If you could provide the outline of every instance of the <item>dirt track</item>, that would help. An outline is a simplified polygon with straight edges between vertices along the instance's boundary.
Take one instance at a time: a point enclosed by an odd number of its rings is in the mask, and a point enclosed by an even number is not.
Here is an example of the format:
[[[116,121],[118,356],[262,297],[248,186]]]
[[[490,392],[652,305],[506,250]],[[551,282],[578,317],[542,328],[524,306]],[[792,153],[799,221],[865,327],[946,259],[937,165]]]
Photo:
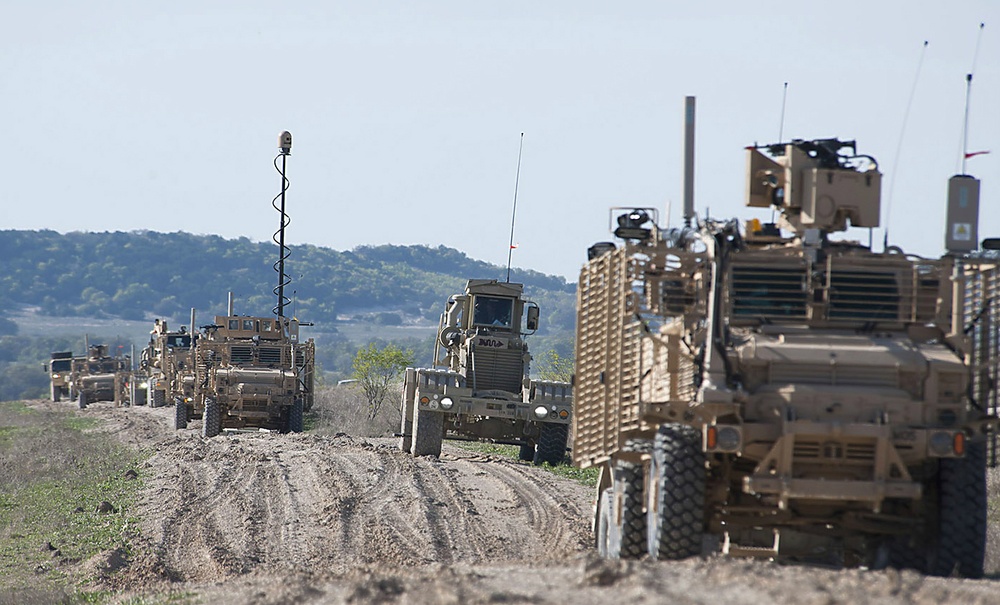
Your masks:
[[[446,444],[441,460],[413,459],[397,451],[393,442],[344,436],[241,434],[202,440],[196,427],[179,432],[172,429],[172,409],[119,408],[97,403],[81,413],[107,419],[109,429],[127,443],[156,450],[143,474],[147,488],[138,512],[143,521],[136,552],[106,587],[137,593],[185,595],[193,603],[617,603],[719,603],[1000,603],[1000,581],[926,578],[912,572],[835,570],[716,558],[673,563],[600,561],[590,553],[590,489],[523,463],[475,454]]]

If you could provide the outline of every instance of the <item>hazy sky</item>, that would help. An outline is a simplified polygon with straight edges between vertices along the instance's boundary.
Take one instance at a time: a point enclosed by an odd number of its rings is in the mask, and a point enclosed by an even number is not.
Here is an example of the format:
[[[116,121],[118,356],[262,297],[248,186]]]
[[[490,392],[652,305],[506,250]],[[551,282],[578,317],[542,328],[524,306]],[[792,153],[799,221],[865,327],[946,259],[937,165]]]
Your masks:
[[[292,131],[295,145],[288,161],[288,242],[348,249],[360,244],[443,244],[496,264],[506,263],[519,136],[524,132],[513,264],[575,279],[589,244],[607,238],[609,206],[671,206],[673,223],[680,219],[683,97],[698,96],[696,207],[719,218],[770,215],[743,207],[745,145],[778,139],[783,82],[789,82],[783,137],[857,139],[859,152],[877,157],[884,175],[882,215],[893,243],[915,253],[936,257],[943,249],[946,180],[959,168],[966,73],[972,70],[980,21],[985,23],[973,80],[969,149],[994,151],[969,161],[968,172],[983,179],[980,235],[1000,235],[1000,4],[997,0],[865,2],[484,1],[259,1],[80,1],[5,2],[0,22],[1,228],[103,231],[149,229],[269,240],[279,221],[269,203],[281,184],[272,164],[280,130]],[[918,65],[922,65],[899,157],[896,152]]]

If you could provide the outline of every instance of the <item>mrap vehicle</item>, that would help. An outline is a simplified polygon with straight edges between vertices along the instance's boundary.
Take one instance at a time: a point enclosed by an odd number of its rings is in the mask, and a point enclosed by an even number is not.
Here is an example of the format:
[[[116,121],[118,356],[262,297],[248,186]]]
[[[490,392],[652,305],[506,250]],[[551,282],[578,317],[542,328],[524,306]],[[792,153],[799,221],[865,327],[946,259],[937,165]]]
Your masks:
[[[538,330],[539,310],[538,305],[524,298],[522,284],[483,279],[468,280],[464,293],[451,296],[440,321],[436,340],[433,368],[406,368],[401,403],[401,449],[416,456],[440,455],[443,439],[486,440],[520,445],[520,459],[555,465],[564,460],[572,411],[572,389],[568,382],[533,380],[529,377],[530,357],[525,337]]]
[[[169,402],[175,404],[179,398],[186,405],[190,405],[193,399],[195,374],[194,350],[198,334],[190,332],[185,325],[176,331],[169,330],[168,322],[164,319],[155,319],[148,346],[142,351],[140,367],[143,372],[142,383],[146,385],[145,391],[151,407],[161,407]],[[191,325],[194,326],[194,310],[191,312]]]
[[[699,219],[695,226],[661,229],[654,209],[630,209],[615,218],[617,241],[593,245],[579,278],[572,459],[579,468],[600,467],[594,520],[597,549],[605,557],[679,559],[708,552],[914,569],[937,575],[982,576],[985,544],[987,445],[995,452],[997,336],[1000,264],[959,244],[942,258],[929,259],[828,237],[848,226],[878,226],[881,176],[873,159],[856,153],[854,142],[826,139],[783,143],[747,150],[747,204],[780,212],[780,224]],[[978,180],[953,176],[951,204],[978,202]]]
[[[202,416],[202,436],[213,437],[226,428],[239,429],[265,429],[283,432],[301,432],[303,428],[303,413],[305,408],[311,406],[314,386],[315,346],[312,338],[302,343],[299,339],[299,323],[295,318],[239,316],[231,314],[227,316],[216,316],[214,324],[202,327],[203,331],[195,346],[194,398],[189,402],[182,398],[175,399],[176,428],[185,428],[189,418]]]

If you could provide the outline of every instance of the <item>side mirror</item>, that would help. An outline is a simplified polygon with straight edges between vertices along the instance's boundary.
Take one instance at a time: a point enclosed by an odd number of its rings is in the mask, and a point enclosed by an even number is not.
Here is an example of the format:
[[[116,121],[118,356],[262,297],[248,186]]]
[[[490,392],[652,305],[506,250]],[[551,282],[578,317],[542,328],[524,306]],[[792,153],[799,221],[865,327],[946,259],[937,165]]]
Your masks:
[[[539,321],[539,308],[536,306],[530,306],[527,310],[526,326],[525,327],[527,331],[532,332],[536,331],[538,329]]]

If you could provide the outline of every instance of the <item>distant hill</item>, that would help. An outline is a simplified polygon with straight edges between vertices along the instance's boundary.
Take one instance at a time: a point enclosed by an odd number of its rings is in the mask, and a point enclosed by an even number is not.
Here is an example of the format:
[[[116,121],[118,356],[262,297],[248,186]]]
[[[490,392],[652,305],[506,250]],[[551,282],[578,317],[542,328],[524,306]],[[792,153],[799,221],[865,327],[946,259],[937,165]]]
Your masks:
[[[235,293],[237,313],[268,315],[277,300],[272,291],[278,279],[272,266],[276,258],[276,244],[260,243],[244,238],[230,240],[218,236],[146,231],[96,233],[4,230],[0,232],[0,254],[4,260],[4,270],[0,276],[0,305],[5,309],[17,304],[37,306],[43,315],[143,319],[154,317],[185,317],[193,306],[202,318],[225,312],[228,291]],[[391,312],[401,318],[438,318],[449,295],[461,291],[467,278],[505,278],[506,268],[469,258],[463,252],[442,246],[362,246],[346,252],[309,245],[293,245],[285,269],[292,279],[285,295],[295,299],[290,309],[302,320],[316,323],[317,330],[329,330],[340,316]],[[525,293],[543,307],[543,333],[573,330],[574,287],[562,278],[515,268],[511,279],[525,284]]]

